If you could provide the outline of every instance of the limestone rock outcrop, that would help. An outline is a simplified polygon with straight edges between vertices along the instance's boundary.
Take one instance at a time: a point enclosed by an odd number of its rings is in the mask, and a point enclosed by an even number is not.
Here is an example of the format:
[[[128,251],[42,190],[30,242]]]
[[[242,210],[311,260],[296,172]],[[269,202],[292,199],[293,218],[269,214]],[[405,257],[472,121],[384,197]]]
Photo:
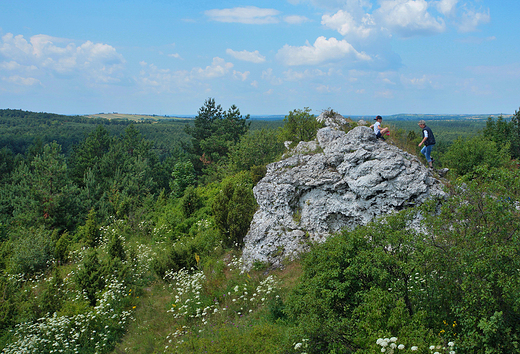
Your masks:
[[[444,197],[442,183],[414,156],[384,141],[376,139],[372,130],[365,126],[358,126],[346,133],[341,129],[349,123],[339,114],[333,119],[329,117],[317,117],[325,121],[326,127],[319,130],[315,141],[302,142],[280,161],[268,165],[266,175],[253,189],[259,208],[253,218],[249,231],[244,240],[243,260],[246,267],[250,267],[255,261],[268,262],[277,268],[286,257],[290,259],[307,250],[310,243],[323,241],[331,234],[344,228],[351,228],[366,224],[378,216],[420,204],[431,197]]]

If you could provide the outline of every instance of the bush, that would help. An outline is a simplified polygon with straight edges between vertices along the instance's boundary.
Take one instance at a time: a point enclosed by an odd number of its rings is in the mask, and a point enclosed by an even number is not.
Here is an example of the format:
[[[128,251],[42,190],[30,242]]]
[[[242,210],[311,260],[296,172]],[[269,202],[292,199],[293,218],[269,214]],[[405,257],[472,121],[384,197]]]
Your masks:
[[[190,186],[187,187],[183,196],[181,200],[181,206],[184,216],[188,218],[197,210],[202,206],[202,200],[197,194],[195,187]]]
[[[296,109],[290,112],[284,119],[285,124],[280,130],[280,137],[285,141],[291,141],[291,147],[295,146],[301,141],[309,141],[315,139],[317,131],[324,126],[324,123],[320,123],[317,121],[315,116],[310,114],[311,109],[307,107],[302,110],[300,109]]]
[[[19,229],[14,237],[12,244],[11,272],[18,273],[33,274],[46,268],[49,261],[53,258],[55,245],[52,239],[53,232],[47,230],[43,227],[38,228]]]
[[[309,339],[309,353],[329,352],[346,353],[368,350],[377,338],[395,336],[408,347],[416,345],[425,349],[427,344],[444,345],[455,338],[458,349],[473,353],[509,353],[518,352],[517,344],[520,337],[520,256],[520,220],[516,206],[518,186],[509,189],[483,175],[482,180],[476,179],[453,187],[451,197],[441,203],[434,200],[422,207],[424,234],[414,231],[411,211],[389,216],[380,222],[375,222],[350,232],[344,232],[313,248],[303,259],[304,272],[300,283],[287,300],[285,310],[290,320],[298,325],[297,336]]]
[[[55,256],[58,261],[58,262],[63,263],[67,262],[69,254],[71,243],[72,242],[70,234],[66,231],[62,235],[56,243],[55,250]]]
[[[264,166],[269,163],[276,161],[278,157],[282,154],[285,148],[283,142],[279,139],[277,131],[272,129],[269,130],[263,129],[254,131],[241,137],[240,141],[236,145],[232,147],[229,157],[230,165],[233,171],[237,172],[245,170],[251,170],[255,166]]]
[[[470,178],[476,177],[475,169],[480,166],[485,166],[488,168],[495,168],[505,166],[509,163],[510,159],[509,149],[509,145],[500,146],[496,143],[481,136],[477,136],[467,139],[459,138],[451,145],[443,156],[443,162],[459,176],[466,176]]]
[[[212,207],[216,225],[223,238],[225,247],[233,247],[241,246],[244,238],[248,230],[253,216],[257,206],[252,190],[251,174],[243,172],[226,179],[222,182],[220,191],[215,198]]]
[[[417,335],[417,331],[409,332],[410,328],[424,328],[424,315],[410,300],[409,280],[415,272],[415,265],[412,261],[415,245],[420,246],[420,237],[408,227],[412,215],[403,213],[388,218],[382,223],[373,223],[350,232],[344,232],[315,247],[303,259],[304,274],[299,285],[290,296],[286,304],[286,311],[290,319],[299,324],[299,337],[309,339],[309,352],[314,353],[330,352],[341,353],[350,353],[367,347],[383,333],[394,333],[404,340],[410,339],[410,335]],[[419,334],[427,336],[429,332],[425,331]]]
[[[82,268],[76,273],[75,280],[78,285],[86,294],[89,300],[91,306],[95,306],[97,299],[97,292],[103,289],[105,285],[100,262],[99,262],[96,250],[91,249],[87,253],[84,259]]]

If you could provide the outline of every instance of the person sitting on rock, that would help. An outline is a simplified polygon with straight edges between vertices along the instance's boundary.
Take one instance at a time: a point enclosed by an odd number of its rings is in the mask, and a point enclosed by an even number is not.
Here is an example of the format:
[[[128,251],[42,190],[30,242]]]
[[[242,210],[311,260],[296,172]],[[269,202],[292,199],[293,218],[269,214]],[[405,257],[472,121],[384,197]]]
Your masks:
[[[387,127],[383,128],[381,128],[382,117],[378,115],[374,120],[377,122],[370,126],[370,128],[373,128],[376,138],[380,139],[385,140],[383,136],[384,135],[389,135],[389,130]]]

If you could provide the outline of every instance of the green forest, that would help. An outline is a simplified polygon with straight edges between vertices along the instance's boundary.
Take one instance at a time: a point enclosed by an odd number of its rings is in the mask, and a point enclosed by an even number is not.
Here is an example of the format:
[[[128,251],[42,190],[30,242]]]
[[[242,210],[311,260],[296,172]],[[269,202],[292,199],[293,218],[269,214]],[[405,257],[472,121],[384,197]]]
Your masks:
[[[396,213],[353,230],[339,232],[294,261],[287,260],[280,269],[258,261],[246,272],[240,259],[243,242],[257,205],[251,188],[265,175],[267,164],[279,160],[286,149],[283,141],[313,140],[321,125],[308,107],[294,109],[281,120],[253,120],[233,105],[226,109],[209,97],[193,119],[128,120],[83,117],[0,109],[0,346],[2,353],[391,353],[520,353],[520,171],[520,113],[483,119],[427,119],[437,141],[433,149],[435,171],[450,169],[443,179],[448,197]],[[391,128],[386,143],[393,144],[427,162],[419,152],[422,135],[416,121],[385,119],[382,125]],[[421,227],[412,227],[411,221],[416,213],[422,214]]]

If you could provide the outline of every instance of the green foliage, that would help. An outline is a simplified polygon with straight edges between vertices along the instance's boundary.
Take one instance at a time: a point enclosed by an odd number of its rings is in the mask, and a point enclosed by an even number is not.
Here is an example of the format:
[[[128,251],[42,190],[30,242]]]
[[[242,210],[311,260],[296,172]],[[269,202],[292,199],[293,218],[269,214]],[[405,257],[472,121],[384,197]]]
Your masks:
[[[267,172],[267,168],[265,165],[257,166],[255,165],[250,168],[251,174],[252,183],[255,185],[265,176]]]
[[[440,305],[433,313],[439,321],[443,319],[455,321],[457,325],[454,329],[458,335],[460,348],[473,352],[514,352],[520,331],[518,319],[520,318],[520,279],[517,274],[520,267],[519,251],[520,247],[520,221],[516,207],[518,199],[518,182],[510,189],[504,185],[490,178],[498,173],[488,174],[480,170],[483,177],[466,183],[463,188],[457,186],[452,190],[453,196],[441,206],[441,214],[437,216],[427,213],[426,225],[435,237],[429,238],[430,247],[439,251],[434,258],[431,253],[429,259],[432,270],[436,271],[433,281],[430,296]],[[496,328],[504,335],[501,341],[494,339]]]
[[[286,304],[286,311],[290,318],[297,323],[301,323],[299,329],[301,337],[310,339],[309,352],[314,353],[326,352],[349,353],[366,347],[375,340],[378,333],[398,333],[399,338],[406,338],[418,332],[406,333],[412,327],[420,328],[424,326],[422,312],[415,309],[410,301],[409,280],[415,270],[411,260],[413,247],[421,239],[408,227],[410,215],[400,214],[386,219],[384,223],[374,223],[351,232],[345,232],[314,248],[303,260],[304,273],[300,283]]]
[[[271,129],[271,130],[261,129],[263,130],[255,130],[249,134],[243,135],[239,142],[231,148],[231,151],[229,157],[229,162],[232,170],[237,172],[251,169],[255,166],[263,166],[269,163],[276,161],[283,152],[285,148],[276,131]]]
[[[499,146],[493,141],[487,139],[481,136],[474,137],[465,139],[461,138],[457,139],[448,149],[443,158],[444,163],[459,176],[466,176],[470,178],[476,176],[475,169],[479,166],[487,166],[487,168],[492,168],[505,166],[510,162],[509,145]]]
[[[192,185],[186,189],[184,194],[180,201],[181,205],[182,211],[185,217],[188,218],[196,211],[202,206],[202,200],[198,195],[196,190]]]
[[[47,230],[42,227],[37,228],[17,229],[17,233],[12,235],[12,254],[10,262],[10,268],[12,273],[20,273],[33,274],[46,268],[48,263],[52,258],[54,254],[55,241],[53,241],[52,236],[53,232]]]
[[[83,261],[83,267],[79,269],[75,276],[75,280],[78,285],[84,292],[89,300],[91,306],[95,306],[97,299],[97,293],[104,288],[105,284],[102,269],[98,257],[97,251],[93,249],[87,250],[87,252]]]
[[[201,171],[203,167],[227,157],[230,147],[238,142],[243,135],[248,131],[250,123],[247,122],[249,115],[243,118],[238,108],[233,104],[228,111],[224,111],[221,105],[216,105],[214,98],[209,98],[199,110],[198,114],[195,118],[193,126],[186,126],[185,130],[187,134],[191,135],[192,139],[191,153],[195,156],[194,166],[197,171]]]
[[[281,139],[285,141],[292,141],[291,146],[296,146],[301,141],[309,141],[315,139],[317,131],[324,126],[323,123],[319,123],[316,119],[315,115],[310,114],[311,109],[306,106],[303,110],[299,109],[296,109],[290,112],[284,119],[285,124],[284,125],[280,132]]]
[[[98,125],[95,131],[91,132],[80,144],[75,145],[69,161],[71,166],[70,170],[70,174],[74,181],[79,185],[84,185],[84,181],[85,173],[90,169],[100,169],[99,163],[103,157],[109,150],[113,142],[113,139],[106,128],[102,125]],[[99,173],[102,171],[97,171],[95,172]]]
[[[0,333],[4,332],[5,334],[7,328],[11,327],[15,321],[17,310],[17,302],[14,295],[16,290],[12,283],[4,272],[0,272]],[[2,339],[0,334],[0,344]]]
[[[243,172],[226,179],[222,182],[220,191],[213,202],[212,207],[216,225],[223,238],[225,246],[230,247],[236,247],[242,245],[244,237],[249,229],[249,226],[257,206],[252,190],[252,183],[250,173]]]
[[[70,234],[66,231],[61,236],[56,243],[55,248],[55,257],[57,261],[61,263],[65,263],[68,261],[69,253],[71,249],[72,238]]]
[[[67,176],[67,166],[64,157],[61,153],[61,147],[55,143],[44,145],[41,154],[37,154],[30,162],[20,164],[12,173],[10,183],[7,187],[9,202],[12,209],[12,215],[15,221],[27,226],[44,225],[52,228],[71,229],[75,225],[77,213],[81,210],[81,206],[78,202],[79,190],[71,183]]]
[[[490,116],[486,122],[486,126],[483,131],[483,135],[490,140],[494,141],[499,146],[509,146],[510,155],[514,158],[520,158],[520,111],[515,111],[515,113],[511,119],[512,120],[506,121],[501,115],[495,120]]]
[[[125,251],[122,238],[117,234],[113,233],[112,232],[109,236],[107,247],[107,252],[110,257],[111,261],[112,260],[117,258],[120,261],[125,261],[127,257]]]
[[[173,171],[171,174],[173,181],[170,182],[170,188],[174,197],[179,197],[183,195],[187,187],[194,185],[196,176],[194,167],[191,161],[184,162],[179,162],[175,164]]]
[[[100,227],[97,222],[96,213],[94,209],[91,209],[88,214],[85,224],[79,230],[79,239],[83,241],[88,247],[95,247],[98,243],[100,235]]]
[[[499,169],[488,173],[481,170],[481,178],[454,187],[450,199],[440,202],[433,201],[422,209],[425,234],[419,234],[411,228],[412,213],[401,213],[329,239],[323,244],[315,246],[303,259],[304,273],[300,282],[285,304],[285,310],[291,321],[298,325],[297,335],[309,339],[309,353],[328,352],[345,353],[366,351],[377,338],[395,336],[408,347],[415,345],[426,347],[430,344],[446,343],[455,339],[459,350],[475,353],[509,353],[518,351],[520,307],[520,279],[517,274],[520,267],[520,221],[516,207],[518,196],[518,173]],[[493,179],[501,174],[503,179],[515,182],[510,190]]]
[[[63,285],[63,280],[60,273],[59,268],[55,267],[52,274],[52,278],[43,292],[40,297],[40,308],[43,313],[52,314],[60,310],[64,299]]]

